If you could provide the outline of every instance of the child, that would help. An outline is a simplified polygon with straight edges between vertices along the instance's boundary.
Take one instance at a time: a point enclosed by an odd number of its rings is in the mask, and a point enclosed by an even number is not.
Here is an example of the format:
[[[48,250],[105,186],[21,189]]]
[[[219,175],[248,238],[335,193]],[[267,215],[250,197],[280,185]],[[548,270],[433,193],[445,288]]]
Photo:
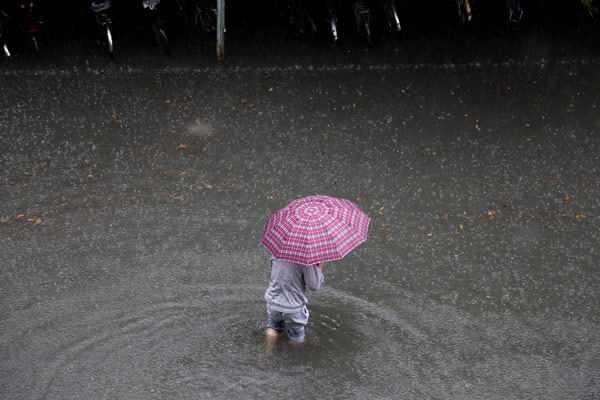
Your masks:
[[[309,265],[304,265],[272,258],[271,263],[271,273],[270,284],[264,296],[267,304],[268,321],[266,334],[267,338],[275,339],[286,327],[289,339],[296,343],[304,342],[305,332],[305,326],[308,321],[309,313],[306,307],[308,301],[305,295],[306,287],[314,291],[318,290],[323,281],[322,267],[324,263]]]

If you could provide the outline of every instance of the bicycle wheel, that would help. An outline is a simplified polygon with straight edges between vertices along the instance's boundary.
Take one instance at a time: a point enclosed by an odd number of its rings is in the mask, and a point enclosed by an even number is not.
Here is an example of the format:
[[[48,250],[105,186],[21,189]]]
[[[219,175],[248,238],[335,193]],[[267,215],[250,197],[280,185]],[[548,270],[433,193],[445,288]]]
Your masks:
[[[402,31],[401,30],[401,26],[399,18],[393,1],[391,1],[389,5],[388,11],[388,15],[390,27],[395,26],[395,30],[398,32]]]
[[[363,14],[363,20],[364,28],[368,46],[373,48],[372,43],[371,35],[370,22],[368,16]]]
[[[111,30],[109,25],[106,25],[106,33],[108,48],[110,54],[113,55],[114,51],[113,40]]]
[[[337,42],[338,40],[337,24],[335,19],[331,18],[329,22],[330,22],[330,27],[332,35],[334,42]]]
[[[40,49],[38,41],[36,35],[33,35],[31,38],[32,44],[37,54],[40,54]]]
[[[171,55],[170,54],[170,49],[167,36],[163,29],[159,28],[158,27],[157,34],[157,39],[160,45],[166,50],[167,54]]]

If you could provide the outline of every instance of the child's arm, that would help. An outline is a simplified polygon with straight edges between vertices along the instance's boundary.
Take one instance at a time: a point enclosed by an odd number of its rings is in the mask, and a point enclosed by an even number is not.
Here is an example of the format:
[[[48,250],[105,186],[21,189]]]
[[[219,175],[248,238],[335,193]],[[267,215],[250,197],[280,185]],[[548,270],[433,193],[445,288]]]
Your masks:
[[[323,275],[321,269],[324,263],[320,263],[315,265],[306,266],[304,270],[304,278],[305,282],[309,289],[315,291],[319,289],[324,280]]]

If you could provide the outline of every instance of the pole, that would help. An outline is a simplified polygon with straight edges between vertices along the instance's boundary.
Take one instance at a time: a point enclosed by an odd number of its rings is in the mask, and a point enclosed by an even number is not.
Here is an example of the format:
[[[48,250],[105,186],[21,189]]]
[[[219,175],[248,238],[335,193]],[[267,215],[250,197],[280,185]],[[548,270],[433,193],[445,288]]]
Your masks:
[[[224,61],[225,37],[225,0],[217,0],[217,33],[216,31],[217,41],[216,45],[217,59],[219,61]]]

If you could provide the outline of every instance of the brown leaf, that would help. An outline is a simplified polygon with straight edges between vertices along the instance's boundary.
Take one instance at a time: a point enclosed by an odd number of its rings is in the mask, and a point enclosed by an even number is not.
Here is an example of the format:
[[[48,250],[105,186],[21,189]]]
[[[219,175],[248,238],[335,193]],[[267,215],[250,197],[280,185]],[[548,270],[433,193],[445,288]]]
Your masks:
[[[13,215],[13,219],[16,220],[18,220],[24,217],[24,214],[19,214],[17,215]]]
[[[491,212],[490,210],[487,214],[490,219],[494,219],[496,217],[494,216],[498,214],[498,211],[496,210],[492,210]]]
[[[525,214],[527,215],[523,215],[522,218],[524,219],[528,219],[534,217],[530,214]]]
[[[572,197],[570,196],[566,196],[563,200],[564,204],[568,204],[568,203]]]
[[[586,218],[586,216],[581,214],[577,214],[576,217],[578,219],[585,220]]]
[[[189,173],[187,171],[183,171],[179,173],[181,174],[179,175],[183,175],[181,176],[186,175]]]
[[[267,90],[271,93],[274,91],[273,87],[271,87]]]
[[[465,220],[470,220],[470,217],[468,216],[463,216],[461,217]]]
[[[163,171],[163,173],[162,171],[163,175],[168,176],[166,177],[171,176],[171,173],[167,171]]]
[[[41,167],[42,169],[46,167],[48,163],[47,162],[43,162],[41,165]]]
[[[180,144],[178,147],[178,149],[186,149],[187,147],[188,146],[184,144]]]
[[[152,188],[150,187],[145,187],[145,191],[152,191]]]
[[[275,200],[274,196],[271,195],[267,197],[270,199],[271,200]]]
[[[537,213],[541,215],[545,215],[548,214],[548,210],[542,209],[543,210],[538,210]]]
[[[557,177],[555,176],[550,175],[545,177],[548,179],[554,179]]]
[[[9,219],[0,219],[0,223],[8,223],[9,221]]]

